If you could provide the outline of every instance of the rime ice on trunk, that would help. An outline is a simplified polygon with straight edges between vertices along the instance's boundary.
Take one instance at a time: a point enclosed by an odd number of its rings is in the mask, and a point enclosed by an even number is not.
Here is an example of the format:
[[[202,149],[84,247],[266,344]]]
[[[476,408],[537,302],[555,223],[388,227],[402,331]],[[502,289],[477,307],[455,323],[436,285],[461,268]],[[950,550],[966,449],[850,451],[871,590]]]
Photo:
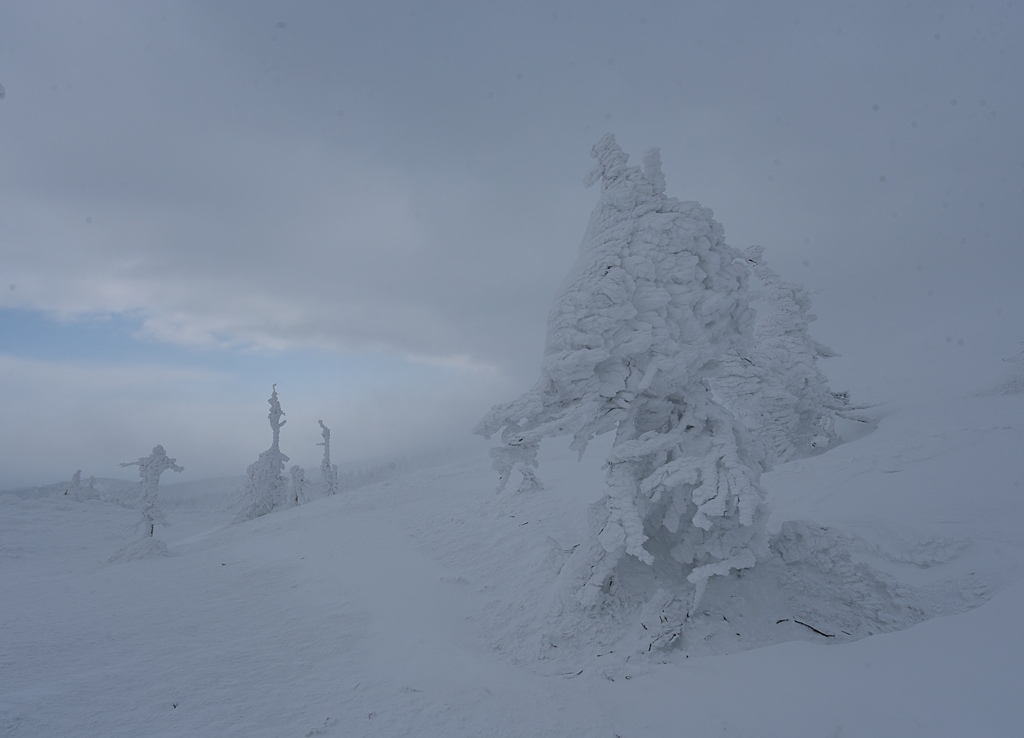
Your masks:
[[[338,489],[338,470],[337,466],[332,466],[330,454],[330,441],[331,431],[322,420],[317,420],[322,430],[323,443],[316,444],[324,447],[323,459],[320,467],[321,479],[321,484],[325,495],[333,495],[337,493]]]
[[[304,471],[302,467],[298,465],[293,465],[289,471],[291,479],[291,488],[290,499],[293,505],[300,505],[305,499],[305,483]]]
[[[284,414],[280,404],[276,390],[276,383],[272,387],[272,394],[268,401],[270,405],[270,410],[268,416],[272,430],[273,437],[271,449],[279,451],[280,430],[287,421],[282,419]]]
[[[158,491],[160,477],[163,472],[169,470],[181,473],[184,469],[176,464],[176,459],[168,458],[162,445],[156,445],[149,456],[133,462],[120,463],[120,467],[138,466],[141,480],[142,493],[140,503],[142,519],[140,524],[146,537],[153,537],[156,523],[167,525],[159,501]]]
[[[271,447],[260,454],[257,460],[246,469],[247,477],[244,493],[247,503],[234,522],[242,522],[256,518],[282,508],[291,506],[292,502],[288,483],[283,474],[289,457],[279,450],[280,430],[287,421],[282,419],[284,415],[278,397],[275,383],[272,387],[272,394],[268,401],[271,407],[268,416],[272,430],[273,438]]]
[[[503,446],[494,450],[496,465],[504,478],[518,469],[527,488],[533,487],[539,441],[548,436],[572,434],[571,447],[582,455],[592,437],[614,431],[615,441],[607,462],[607,491],[593,509],[591,538],[578,547],[561,572],[584,606],[608,600],[613,579],[621,582],[626,557],[645,563],[693,609],[710,577],[753,566],[766,551],[766,513],[759,484],[760,458],[730,411],[718,403],[708,387],[721,370],[721,358],[750,350],[754,314],[748,305],[747,271],[738,252],[725,244],[722,226],[699,204],[667,197],[656,149],[646,154],[643,168],[634,166],[609,134],[592,149],[597,164],[585,183],[602,182],[601,200],[592,215],[577,259],[552,307],[540,379],[534,388],[513,402],[492,408],[475,430],[486,438],[500,431]]]

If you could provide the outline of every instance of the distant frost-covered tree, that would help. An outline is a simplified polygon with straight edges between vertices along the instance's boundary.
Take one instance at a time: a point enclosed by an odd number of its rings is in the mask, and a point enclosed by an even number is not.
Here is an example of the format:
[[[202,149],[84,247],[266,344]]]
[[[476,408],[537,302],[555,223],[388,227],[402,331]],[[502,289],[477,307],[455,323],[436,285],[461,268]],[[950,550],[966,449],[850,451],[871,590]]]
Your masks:
[[[64,495],[69,497],[74,500],[80,500],[82,496],[81,470],[79,469],[74,474],[71,480],[64,488]]]
[[[320,468],[321,480],[321,484],[325,495],[333,495],[337,493],[339,484],[338,475],[338,469],[336,465],[332,465],[330,454],[330,439],[331,433],[330,428],[326,426],[322,420],[318,420],[322,432],[323,442],[317,445],[324,447],[323,456]]]
[[[724,372],[711,383],[715,392],[764,446],[770,461],[785,461],[828,446],[837,440],[834,420],[844,408],[844,402],[829,389],[827,378],[818,365],[818,359],[835,356],[833,351],[811,337],[808,327],[817,318],[811,311],[810,296],[802,285],[787,283],[763,261],[763,246],[752,246],[745,250],[745,257],[761,287],[754,294],[758,310],[754,333],[755,341],[748,352],[724,358]]]
[[[292,504],[296,506],[302,504],[305,500],[305,491],[306,483],[304,470],[300,465],[295,465],[290,468],[289,472],[291,479],[291,486],[290,499]]]
[[[268,401],[270,405],[268,417],[272,430],[273,438],[271,447],[260,454],[257,460],[246,469],[247,477],[244,493],[246,505],[236,518],[236,522],[246,521],[292,505],[288,482],[284,475],[285,464],[289,461],[289,457],[280,451],[280,430],[287,421],[282,419],[284,415],[276,390],[276,383],[272,388],[272,394]]]
[[[648,152],[641,167],[627,165],[627,156],[608,134],[592,148],[597,164],[585,183],[602,182],[601,198],[590,220],[579,254],[551,309],[540,379],[532,390],[512,402],[492,408],[475,430],[487,438],[499,432],[503,445],[492,451],[503,485],[514,470],[521,472],[525,489],[540,487],[535,474],[538,445],[544,437],[572,434],[571,448],[582,454],[593,437],[614,431],[614,445],[606,461],[607,494],[592,509],[591,535],[571,556],[562,572],[583,605],[599,604],[623,578],[620,569],[639,561],[680,585],[687,611],[697,606],[709,578],[753,566],[767,551],[766,514],[759,482],[762,458],[730,411],[714,397],[710,384],[723,373],[722,358],[751,350],[753,322],[747,287],[748,271],[739,252],[725,244],[722,226],[700,204],[667,197],[657,149]]]
[[[158,493],[160,476],[166,471],[171,470],[177,472],[184,471],[183,467],[177,465],[176,460],[168,457],[162,445],[156,445],[149,456],[133,462],[120,463],[120,467],[138,466],[141,480],[142,493],[140,501],[140,509],[142,516],[141,524],[145,537],[153,537],[155,530],[155,524],[167,525],[160,503]]]

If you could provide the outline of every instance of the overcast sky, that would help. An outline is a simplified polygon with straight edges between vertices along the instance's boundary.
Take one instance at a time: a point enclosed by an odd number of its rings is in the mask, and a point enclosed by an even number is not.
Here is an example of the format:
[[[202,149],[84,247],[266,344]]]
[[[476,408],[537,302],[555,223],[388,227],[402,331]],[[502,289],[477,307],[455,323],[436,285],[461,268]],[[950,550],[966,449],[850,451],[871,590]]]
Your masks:
[[[271,442],[266,400],[275,381],[288,420],[281,447],[297,464],[318,465],[319,417],[332,427],[335,462],[463,441],[484,411],[530,387],[538,373],[548,307],[575,254],[598,193],[582,186],[592,144],[610,130],[637,163],[646,147],[660,146],[670,195],[711,206],[734,247],[760,243],[775,270],[815,291],[816,336],[845,356],[824,366],[837,384],[878,402],[896,392],[982,383],[1024,340],[1024,95],[1024,7],[1014,2],[512,2],[113,2],[8,0],[0,12],[0,489],[54,482],[72,475],[131,476],[116,466],[161,445],[187,469],[180,479],[239,473]]]

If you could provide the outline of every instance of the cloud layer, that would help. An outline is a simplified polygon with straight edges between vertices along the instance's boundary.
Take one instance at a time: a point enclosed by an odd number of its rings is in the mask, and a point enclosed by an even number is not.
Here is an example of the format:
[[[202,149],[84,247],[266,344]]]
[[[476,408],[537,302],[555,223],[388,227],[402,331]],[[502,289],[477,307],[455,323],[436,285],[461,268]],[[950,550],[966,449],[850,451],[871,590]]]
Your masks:
[[[363,419],[368,437],[387,436],[385,421],[424,428],[472,395],[478,411],[531,383],[538,365],[548,304],[574,256],[595,197],[581,186],[591,144],[610,129],[636,158],[647,146],[661,145],[670,194],[712,206],[736,247],[760,242],[777,270],[816,289],[821,337],[853,360],[911,367],[925,352],[967,348],[994,361],[1020,341],[1021,197],[1024,192],[1024,155],[1020,150],[1023,10],[1006,4],[936,2],[923,7],[877,2],[841,9],[810,2],[728,2],[697,9],[676,3],[519,3],[501,8],[479,3],[258,3],[20,3],[0,9],[6,40],[0,51],[0,138],[16,144],[0,147],[0,320],[5,320],[4,385],[37,403],[17,457],[33,458],[54,410],[28,380],[60,369],[63,385],[113,400],[99,375],[66,362],[35,371],[17,315],[40,314],[71,322],[113,317],[131,324],[139,349],[130,369],[163,389],[166,403],[137,399],[132,407],[151,419],[194,394],[214,398],[224,393],[206,373],[226,376],[258,411],[271,382],[311,382],[266,357],[313,351],[342,378],[348,366],[387,360],[406,368]],[[205,400],[180,418],[212,428],[210,442],[232,435],[226,409]],[[323,399],[360,391],[323,376],[317,390]],[[152,370],[151,352],[180,346],[177,357]],[[40,460],[14,474],[19,481],[47,473]],[[116,375],[126,364],[82,354]],[[112,426],[127,419],[107,408]]]

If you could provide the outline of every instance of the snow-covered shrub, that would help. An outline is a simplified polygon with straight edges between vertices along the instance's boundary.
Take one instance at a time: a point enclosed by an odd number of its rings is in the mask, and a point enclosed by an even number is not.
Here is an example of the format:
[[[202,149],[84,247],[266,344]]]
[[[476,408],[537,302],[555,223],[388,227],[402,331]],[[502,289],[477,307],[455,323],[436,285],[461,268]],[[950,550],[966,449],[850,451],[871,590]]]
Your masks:
[[[183,472],[184,468],[176,464],[176,459],[168,458],[162,445],[156,445],[149,456],[133,462],[120,463],[120,467],[138,466],[141,480],[142,493],[140,499],[140,509],[142,516],[141,524],[145,537],[153,537],[156,523],[167,525],[160,503],[158,493],[160,475],[165,471],[170,470],[177,472]]]
[[[810,337],[808,327],[817,317],[811,313],[810,296],[802,285],[783,282],[777,273],[764,263],[762,246],[751,246],[744,253],[760,288],[753,293],[757,310],[753,345],[747,353],[725,357],[721,376],[713,380],[712,387],[721,401],[733,411],[748,430],[764,445],[768,458],[772,461],[783,461],[826,448],[837,440],[835,421],[837,415],[847,404],[842,396],[830,391],[826,377],[817,364],[817,359],[835,356],[833,351]]]
[[[289,485],[283,474],[287,462],[290,458],[279,450],[280,430],[287,421],[282,419],[284,415],[278,397],[275,383],[272,387],[272,394],[268,401],[270,405],[268,417],[272,430],[273,438],[271,447],[260,454],[257,460],[246,469],[247,477],[244,490],[246,505],[237,516],[235,522],[243,522],[292,505],[292,499],[289,493]]]
[[[627,156],[608,134],[591,151],[598,162],[585,184],[602,183],[601,198],[591,217],[579,255],[551,308],[540,378],[534,388],[512,402],[492,408],[475,430],[487,438],[498,432],[504,445],[493,452],[503,485],[514,470],[521,472],[525,489],[538,487],[534,472],[539,444],[544,437],[572,434],[571,448],[583,454],[591,438],[614,431],[614,445],[607,459],[607,491],[593,509],[590,539],[577,547],[561,572],[584,606],[601,603],[623,577],[614,575],[627,561],[642,562],[676,588],[691,610],[699,600],[709,577],[752,566],[767,550],[763,494],[759,486],[761,457],[730,410],[717,400],[710,385],[723,374],[723,359],[751,352],[753,321],[747,286],[748,271],[739,252],[726,244],[722,227],[702,205],[667,197],[657,149],[646,154],[643,167],[627,166]]]

